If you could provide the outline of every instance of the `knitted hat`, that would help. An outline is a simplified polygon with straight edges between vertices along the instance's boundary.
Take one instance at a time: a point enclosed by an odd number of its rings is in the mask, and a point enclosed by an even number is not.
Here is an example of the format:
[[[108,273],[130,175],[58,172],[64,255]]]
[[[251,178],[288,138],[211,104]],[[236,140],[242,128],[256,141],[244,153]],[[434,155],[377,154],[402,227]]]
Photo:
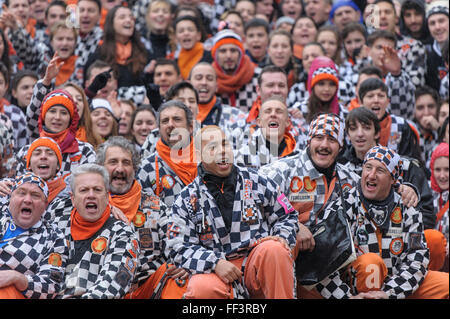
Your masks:
[[[31,183],[37,185],[44,194],[47,199],[49,191],[47,185],[39,176],[35,175],[32,173],[26,173],[26,174],[19,176],[17,176],[12,187],[11,192],[12,193],[19,187],[24,184],[27,183]]]
[[[363,16],[361,12],[361,9],[355,3],[355,2],[347,0],[337,0],[333,5],[329,14],[329,20],[331,21],[334,17],[335,11],[340,8],[346,6],[348,6],[352,8],[360,13],[360,21],[358,22],[362,23],[363,21]]]
[[[333,61],[326,57],[318,57],[313,60],[310,68],[308,81],[309,82],[309,88],[313,88],[315,84],[322,80],[330,80],[335,83],[338,88],[339,86],[339,82],[338,73],[335,65]]]
[[[440,13],[449,16],[449,5],[447,1],[434,1],[428,5],[426,9],[426,17],[427,21],[428,19],[431,15]]]
[[[70,114],[71,119],[73,119],[74,114],[76,107],[76,105],[72,98],[70,94],[64,90],[58,89],[51,92],[45,96],[41,105],[41,115],[44,120],[47,112],[50,108],[56,105],[64,106],[68,110]]]
[[[241,58],[245,51],[244,47],[242,41],[242,40],[239,35],[234,32],[233,30],[229,29],[223,29],[216,34],[214,38],[214,43],[211,52],[213,59],[216,60],[216,52],[219,47],[225,44],[233,44],[239,47],[239,49],[241,52]]]
[[[62,154],[58,144],[52,139],[48,137],[41,137],[37,139],[30,145],[30,146],[28,150],[25,159],[26,157],[26,168],[29,169],[30,161],[33,151],[37,148],[42,146],[47,147],[53,150],[55,153],[58,159],[59,166],[61,169],[62,165]]]
[[[440,157],[447,157],[447,161],[449,157],[449,144],[445,143],[440,143],[435,149],[432,153],[430,162],[431,178],[430,177],[431,184],[431,188],[437,192],[441,193],[441,192],[445,190],[441,190],[437,182],[436,181],[434,174],[434,164],[436,159]]]
[[[310,124],[308,136],[308,140],[311,140],[314,136],[319,135],[327,135],[332,137],[337,140],[340,146],[343,146],[344,138],[344,122],[339,118],[341,117],[331,113],[326,114],[319,114]]]
[[[114,118],[114,114],[111,105],[108,100],[99,98],[94,98],[91,102],[91,110],[100,109],[98,108],[103,108],[109,111],[113,116]]]
[[[384,164],[394,181],[397,181],[402,174],[402,161],[400,157],[397,153],[390,149],[386,147],[377,145],[371,148],[366,154],[363,162],[363,166],[367,161],[372,160],[377,160]]]

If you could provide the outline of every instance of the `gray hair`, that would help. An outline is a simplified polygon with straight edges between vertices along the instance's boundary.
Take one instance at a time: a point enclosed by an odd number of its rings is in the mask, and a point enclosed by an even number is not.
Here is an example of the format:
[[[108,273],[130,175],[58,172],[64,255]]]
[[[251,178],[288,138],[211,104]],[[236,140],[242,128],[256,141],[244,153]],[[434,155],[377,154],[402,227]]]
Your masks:
[[[70,181],[70,185],[72,193],[74,193],[75,187],[75,180],[78,176],[89,173],[93,173],[102,176],[104,183],[106,191],[109,192],[109,174],[105,167],[99,165],[94,163],[88,163],[78,166],[71,171]]]
[[[140,155],[137,150],[134,144],[129,141],[129,140],[122,136],[110,136],[108,140],[101,144],[98,148],[96,152],[96,163],[103,166],[105,162],[106,158],[106,153],[109,148],[115,146],[119,147],[122,149],[131,153],[133,166],[134,170],[137,171],[141,160]]]
[[[158,127],[160,127],[160,115],[162,111],[170,107],[177,107],[183,110],[185,113],[186,118],[188,125],[193,125],[193,114],[191,110],[182,102],[177,100],[171,100],[164,103],[160,106],[158,110],[157,119]]]

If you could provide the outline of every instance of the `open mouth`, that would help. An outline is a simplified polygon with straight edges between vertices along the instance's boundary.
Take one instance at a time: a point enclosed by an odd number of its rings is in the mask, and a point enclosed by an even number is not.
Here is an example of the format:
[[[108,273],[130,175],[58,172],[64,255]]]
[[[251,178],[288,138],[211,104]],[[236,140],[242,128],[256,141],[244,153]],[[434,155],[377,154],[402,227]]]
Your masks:
[[[272,129],[278,129],[279,127],[279,123],[275,121],[271,121],[270,123],[269,121],[268,127]]]
[[[23,208],[22,208],[20,212],[21,212],[22,215],[31,216],[32,212],[31,208],[25,207]]]
[[[373,182],[366,182],[366,189],[369,191],[375,191],[377,186],[377,184]]]
[[[87,212],[89,213],[96,212],[97,212],[97,208],[98,208],[97,204],[92,202],[88,202],[85,207]]]
[[[230,161],[229,161],[225,158],[223,158],[219,161],[215,163],[222,169],[228,169],[231,165]]]

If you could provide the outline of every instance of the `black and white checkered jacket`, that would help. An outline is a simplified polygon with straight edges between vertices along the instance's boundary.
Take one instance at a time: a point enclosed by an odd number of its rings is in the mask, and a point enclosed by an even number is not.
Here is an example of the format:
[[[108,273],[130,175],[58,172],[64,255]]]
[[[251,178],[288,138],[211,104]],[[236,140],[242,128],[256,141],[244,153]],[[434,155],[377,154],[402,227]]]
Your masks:
[[[397,40],[397,49],[398,55],[402,63],[402,68],[409,76],[412,82],[415,87],[425,85],[426,61],[426,57],[427,53],[426,50],[426,46],[422,42],[411,37],[399,34],[396,34]]]
[[[54,225],[41,220],[30,228],[16,237],[5,240],[6,244],[0,248],[0,271],[7,270],[14,270],[19,272],[26,276],[28,280],[28,288],[22,292],[26,298],[30,298],[53,299],[60,290],[64,279],[64,270],[68,259],[63,233]],[[2,205],[0,213],[0,242],[3,243],[1,239],[9,227],[14,224],[7,205]]]
[[[170,249],[170,255],[177,266],[187,269],[193,274],[212,273],[219,259],[231,259],[239,257],[246,257],[259,239],[269,236],[278,236],[286,240],[291,248],[295,245],[298,226],[298,219],[297,214],[273,181],[262,176],[252,169],[237,167],[237,181],[230,230],[226,228],[224,220],[216,202],[199,176],[190,184],[184,188],[174,203],[168,225],[168,244]]]
[[[15,141],[14,145],[14,149],[16,152],[22,147],[28,144],[30,141],[29,135],[27,129],[27,122],[26,117],[23,111],[17,106],[12,104],[10,105],[4,105],[4,114],[10,119],[12,123],[14,140]]]
[[[436,223],[435,228],[443,233],[448,243],[449,239],[450,224],[449,217],[449,209],[447,209],[442,218]],[[449,192],[448,190],[441,193],[437,192],[436,191],[432,189],[433,199],[435,211],[436,215],[439,211],[441,206],[440,201],[441,199],[442,201],[442,207],[444,206],[447,201],[448,203],[449,197]]]
[[[103,30],[98,26],[96,26],[87,34],[83,36],[79,35],[77,41],[77,45],[75,49],[75,55],[78,56],[79,61],[80,65],[86,65],[87,62],[90,55],[94,53],[97,49],[99,42],[103,36]]]
[[[256,90],[258,83],[258,77],[261,71],[261,67],[256,67],[254,70],[254,74],[251,80],[246,84],[240,88],[240,89],[233,93],[235,98],[235,103],[231,103],[234,101],[229,94],[224,94],[218,95],[221,99],[223,104],[224,104],[239,108],[241,111],[247,114],[251,108],[254,101],[259,97]]]
[[[429,252],[427,248],[423,232],[422,215],[413,208],[408,208],[402,203],[400,195],[394,192],[394,204],[388,206],[392,209],[385,209],[385,217],[390,219],[388,223],[389,227],[386,231],[380,230],[382,234],[381,247],[377,238],[376,230],[380,227],[375,223],[370,214],[362,204],[358,186],[343,194],[344,203],[340,197],[324,210],[323,218],[344,208],[344,214],[348,220],[355,245],[357,256],[368,253],[376,253],[382,258],[388,270],[388,274],[382,285],[381,290],[387,293],[390,299],[403,299],[414,293],[422,282],[426,274],[429,261]],[[358,293],[355,281],[348,283],[342,280],[339,272],[335,272],[316,286],[321,295],[327,298],[347,298]],[[400,221],[390,217],[398,207],[401,211]],[[358,237],[358,232],[364,233],[363,237]],[[355,271],[351,271],[354,279]]]
[[[440,85],[440,89],[439,92],[442,99],[448,99],[449,97],[449,88],[450,84],[449,79],[449,75],[447,72],[447,74],[442,80]]]
[[[280,187],[280,191],[286,194],[291,204],[295,207],[300,207],[309,203],[311,212],[306,221],[306,216],[304,223],[307,226],[316,221],[316,216],[325,206],[338,197],[342,191],[350,188],[355,187],[360,178],[358,175],[348,170],[342,165],[337,162],[335,170],[339,179],[340,183],[336,183],[332,193],[328,201],[326,202],[326,193],[329,187],[326,182],[325,176],[316,169],[307,153],[307,148],[302,151],[281,159],[271,164],[266,165],[260,168],[259,172],[263,175],[272,180]],[[314,186],[313,189],[305,187],[306,179],[309,179],[309,184]],[[305,212],[297,209],[299,215]],[[301,183],[295,183],[300,179]],[[300,188],[296,185],[302,185]]]
[[[11,177],[15,177],[15,167],[14,146],[15,144],[13,130],[13,125],[10,119],[4,114],[0,113],[0,178]]]
[[[89,239],[76,241],[71,237],[71,222],[70,213],[71,207],[68,207],[66,212],[58,213],[54,223],[64,234],[69,253],[63,288],[58,295],[59,299],[75,298],[92,299],[103,299],[122,298],[130,289],[138,263],[139,247],[136,234],[129,225],[111,216],[100,229],[100,230]]]

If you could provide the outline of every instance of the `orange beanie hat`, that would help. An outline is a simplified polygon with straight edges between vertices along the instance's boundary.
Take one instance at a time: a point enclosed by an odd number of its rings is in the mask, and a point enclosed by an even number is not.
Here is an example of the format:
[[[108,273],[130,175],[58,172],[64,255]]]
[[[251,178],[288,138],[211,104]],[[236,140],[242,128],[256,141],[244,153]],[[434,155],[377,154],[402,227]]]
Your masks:
[[[30,162],[31,156],[34,150],[39,147],[43,146],[52,149],[55,153],[58,159],[59,166],[61,169],[62,165],[62,154],[58,144],[52,139],[48,137],[41,137],[37,139],[36,139],[30,146],[28,150],[25,159],[26,157],[26,168],[29,169]]]

